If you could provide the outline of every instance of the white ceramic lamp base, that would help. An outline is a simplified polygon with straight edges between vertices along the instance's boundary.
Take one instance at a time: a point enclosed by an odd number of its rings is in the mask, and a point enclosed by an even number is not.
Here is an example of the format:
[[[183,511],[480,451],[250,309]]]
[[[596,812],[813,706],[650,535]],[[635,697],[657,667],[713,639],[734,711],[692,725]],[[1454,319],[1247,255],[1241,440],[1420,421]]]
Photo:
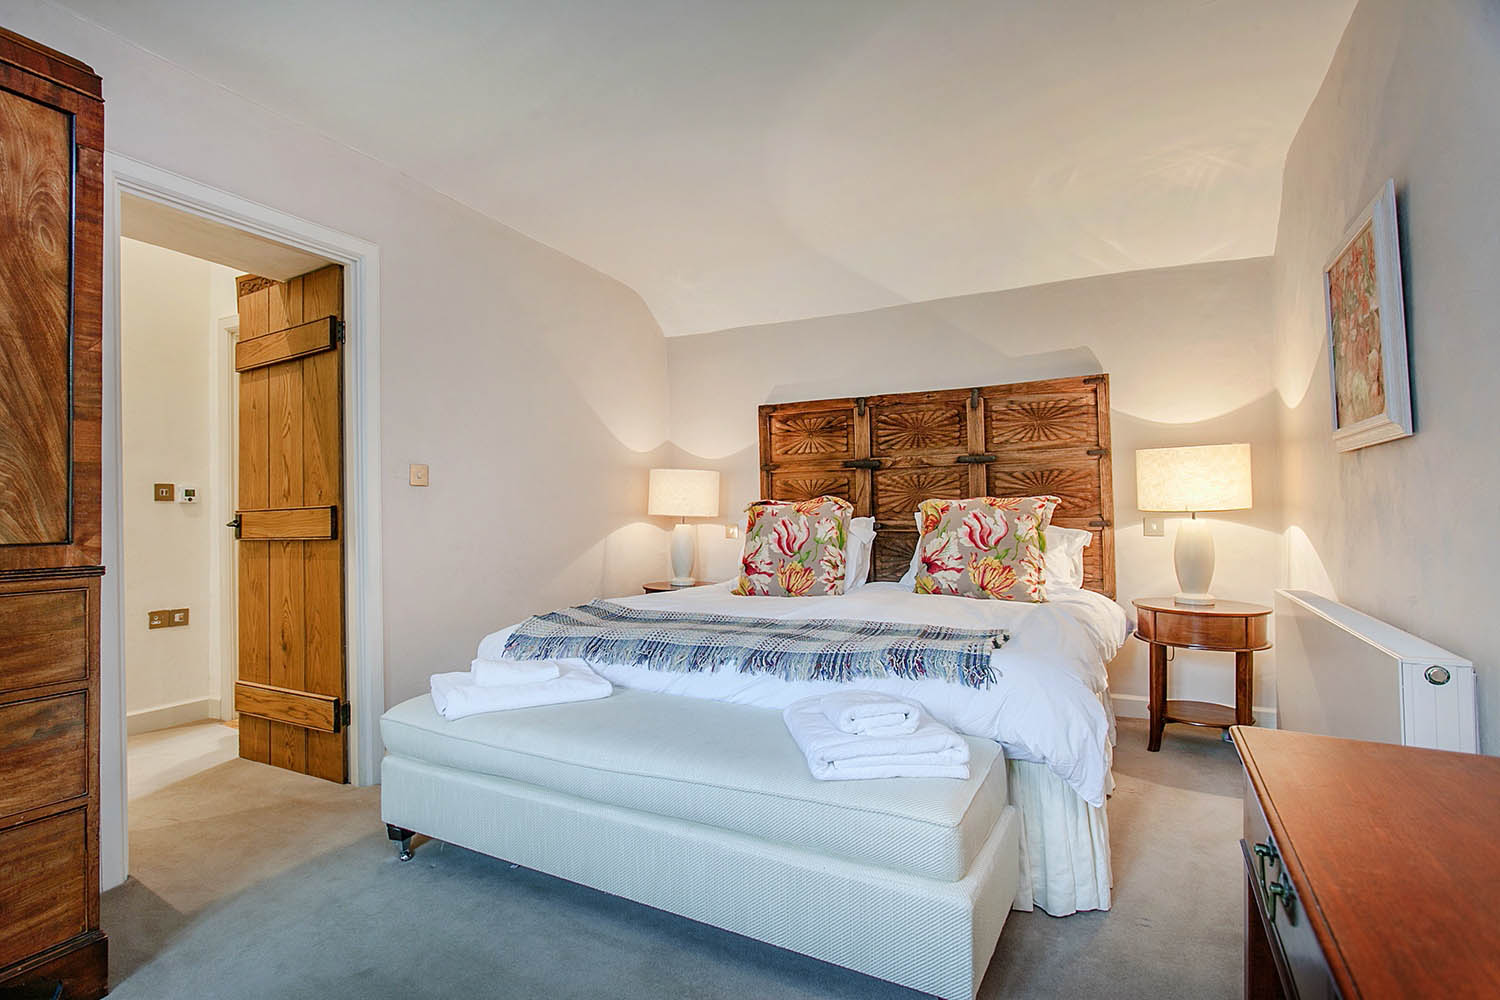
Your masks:
[[[1177,531],[1174,549],[1174,562],[1180,590],[1174,597],[1175,603],[1187,605],[1211,605],[1216,602],[1209,590],[1214,571],[1215,556],[1212,535],[1207,523],[1196,518],[1190,518],[1182,523]]]
[[[674,526],[670,547],[672,576],[670,582],[672,586],[692,586],[695,582],[692,576],[692,569],[694,561],[696,534],[694,527],[684,521]]]

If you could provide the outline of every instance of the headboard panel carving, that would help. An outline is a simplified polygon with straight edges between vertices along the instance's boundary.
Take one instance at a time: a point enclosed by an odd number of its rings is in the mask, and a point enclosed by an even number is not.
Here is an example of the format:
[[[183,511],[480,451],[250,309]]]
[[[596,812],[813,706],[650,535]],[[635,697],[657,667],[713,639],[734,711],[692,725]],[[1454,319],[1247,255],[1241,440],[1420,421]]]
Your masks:
[[[1114,533],[1108,379],[1107,374],[984,387],[774,404],[759,407],[761,488],[763,497],[795,501],[827,493],[849,499],[859,516],[874,516],[879,527],[873,570],[876,580],[896,580],[906,571],[917,537],[913,516],[920,501],[933,497],[1054,494],[1062,498],[1052,522],[1093,532],[1095,541],[1085,551],[1085,587],[1115,597]]]

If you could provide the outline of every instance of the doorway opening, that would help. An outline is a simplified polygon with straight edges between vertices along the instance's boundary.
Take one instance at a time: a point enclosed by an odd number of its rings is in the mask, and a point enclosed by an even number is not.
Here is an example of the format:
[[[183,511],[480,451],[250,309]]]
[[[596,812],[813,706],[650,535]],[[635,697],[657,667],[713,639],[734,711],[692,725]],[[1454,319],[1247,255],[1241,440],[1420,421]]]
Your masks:
[[[103,544],[109,575],[101,594],[101,884],[107,890],[128,875],[130,801],[237,756],[363,785],[378,781],[378,717],[383,708],[378,475],[378,249],[371,244],[116,154],[105,154]],[[346,686],[335,696],[306,681],[302,668],[248,678],[240,672],[244,650],[263,625],[272,650],[292,649],[291,635],[313,635],[315,664],[334,664]],[[286,609],[302,595],[244,586],[245,563],[280,566],[282,582],[295,591],[311,579],[325,602],[301,608],[287,624]],[[246,439],[296,441],[281,452],[256,452],[261,471],[242,475]],[[259,482],[273,458],[281,478],[242,494],[243,482]],[[246,632],[246,607],[257,592],[266,596]],[[306,454],[313,466],[290,480],[290,470]],[[273,383],[277,414],[269,413],[267,383]],[[317,549],[311,570],[299,557]]]
[[[226,376],[237,324],[234,268],[148,241],[170,242],[147,220],[151,207],[126,201],[119,259],[120,329],[121,553],[115,568],[121,592],[121,654],[128,749],[128,798],[145,796],[235,756],[237,746],[233,698],[235,597],[232,552],[221,527],[234,496],[233,381]]]

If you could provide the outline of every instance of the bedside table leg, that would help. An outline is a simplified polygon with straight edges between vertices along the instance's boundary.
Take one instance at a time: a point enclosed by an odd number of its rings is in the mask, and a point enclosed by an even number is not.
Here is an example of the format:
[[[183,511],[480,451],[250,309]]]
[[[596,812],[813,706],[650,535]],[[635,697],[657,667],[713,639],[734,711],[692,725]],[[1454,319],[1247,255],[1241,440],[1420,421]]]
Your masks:
[[[1237,725],[1247,726],[1254,724],[1253,709],[1253,653],[1249,651],[1236,651],[1235,656],[1235,717]]]
[[[1166,710],[1167,676],[1167,646],[1152,642],[1149,647],[1150,652],[1149,725],[1148,751],[1159,752],[1164,724],[1164,715]]]

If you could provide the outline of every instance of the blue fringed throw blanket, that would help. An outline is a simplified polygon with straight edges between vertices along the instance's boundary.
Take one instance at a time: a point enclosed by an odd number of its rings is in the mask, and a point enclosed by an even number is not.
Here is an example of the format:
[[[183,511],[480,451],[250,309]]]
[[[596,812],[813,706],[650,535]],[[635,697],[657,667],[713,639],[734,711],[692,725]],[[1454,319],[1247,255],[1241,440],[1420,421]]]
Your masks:
[[[845,681],[861,677],[898,677],[910,680],[934,678],[982,689],[995,681],[989,654],[1009,640],[1006,630],[971,630],[940,626],[829,619],[794,621],[628,608],[605,600],[533,617],[519,625],[505,642],[504,657],[519,660],[579,658],[589,662],[636,666],[670,672],[705,672],[732,665],[740,672],[773,675],[789,681]]]

